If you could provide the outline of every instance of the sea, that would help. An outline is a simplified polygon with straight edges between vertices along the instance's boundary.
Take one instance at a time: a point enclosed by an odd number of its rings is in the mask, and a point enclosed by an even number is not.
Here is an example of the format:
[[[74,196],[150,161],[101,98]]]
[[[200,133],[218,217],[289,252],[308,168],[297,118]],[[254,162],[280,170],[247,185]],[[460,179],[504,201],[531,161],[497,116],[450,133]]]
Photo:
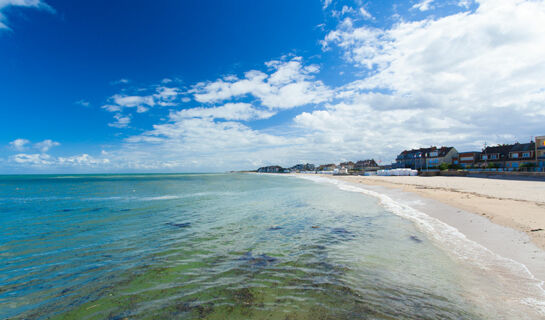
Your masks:
[[[227,173],[221,174],[27,175],[0,176],[0,319],[372,319],[545,319],[543,283],[534,278],[522,264],[503,258],[467,239],[455,229],[375,191],[321,177],[260,174]]]

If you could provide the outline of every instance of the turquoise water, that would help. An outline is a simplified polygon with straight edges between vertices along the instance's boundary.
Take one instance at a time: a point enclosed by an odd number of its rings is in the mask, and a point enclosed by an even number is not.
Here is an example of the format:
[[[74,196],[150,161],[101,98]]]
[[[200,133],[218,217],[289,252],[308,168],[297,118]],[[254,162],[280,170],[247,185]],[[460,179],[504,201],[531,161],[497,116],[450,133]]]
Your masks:
[[[462,284],[465,278],[463,268],[406,220],[384,209],[375,198],[338,189],[334,186],[288,177],[241,174],[181,174],[173,175],[19,176],[1,176],[0,182],[0,318],[29,319],[146,319],[169,318],[202,319],[487,319],[487,311],[472,301]]]

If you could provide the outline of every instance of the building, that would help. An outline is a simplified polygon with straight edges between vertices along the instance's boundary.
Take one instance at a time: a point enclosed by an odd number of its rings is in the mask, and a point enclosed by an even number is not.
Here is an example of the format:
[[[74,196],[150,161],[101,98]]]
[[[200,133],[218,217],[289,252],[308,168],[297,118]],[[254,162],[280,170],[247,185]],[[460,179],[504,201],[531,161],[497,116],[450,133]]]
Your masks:
[[[404,168],[421,169],[426,167],[426,162],[425,160],[426,156],[434,147],[429,148],[421,148],[417,149],[405,150],[399,154],[396,158],[396,162],[392,166],[392,168]]]
[[[541,171],[545,171],[545,136],[536,136],[535,139],[535,149],[536,163],[536,167],[540,168]]]
[[[268,166],[266,167],[262,167],[257,170],[257,172],[264,173],[284,173],[285,171],[285,169],[279,166]],[[289,173],[289,170],[288,171]]]
[[[367,160],[363,160],[357,161],[355,165],[354,166],[354,170],[362,171],[369,170],[378,170],[379,168],[378,164],[376,163],[374,159],[369,159]]]
[[[315,166],[316,165],[307,163],[305,164],[298,164],[290,168],[291,171],[301,172],[302,171],[313,171],[315,170]]]
[[[391,166],[394,168],[403,168],[422,169],[435,168],[439,166],[443,163],[452,164],[452,159],[457,157],[458,153],[454,147],[442,147],[438,148],[433,146],[429,148],[422,148],[409,150],[405,150],[397,156],[396,163]]]
[[[350,161],[348,162],[344,162],[339,164],[340,169],[353,170],[355,165],[354,162]]]
[[[445,164],[449,165],[453,163],[453,158],[457,158],[458,154],[457,150],[453,147],[442,147],[430,151],[426,157],[426,168],[438,168],[441,164]]]
[[[533,166],[536,164],[536,160],[535,156],[536,152],[536,146],[534,142],[526,143],[523,144],[517,143],[512,146],[509,152],[509,156],[505,164],[505,168],[510,168],[517,169],[524,165],[529,165]]]
[[[504,145],[493,146],[491,147],[486,147],[482,152],[480,156],[479,166],[482,167],[494,166],[500,168],[504,168],[506,162],[509,157],[509,153],[513,145],[504,144]]]
[[[481,152],[477,151],[469,151],[465,152],[460,152],[457,157],[453,158],[453,162],[451,163],[459,165],[464,168],[470,168],[476,165],[477,162],[479,161]]]
[[[334,164],[328,164],[324,165],[320,165],[317,169],[317,171],[333,171],[335,170],[337,166]]]

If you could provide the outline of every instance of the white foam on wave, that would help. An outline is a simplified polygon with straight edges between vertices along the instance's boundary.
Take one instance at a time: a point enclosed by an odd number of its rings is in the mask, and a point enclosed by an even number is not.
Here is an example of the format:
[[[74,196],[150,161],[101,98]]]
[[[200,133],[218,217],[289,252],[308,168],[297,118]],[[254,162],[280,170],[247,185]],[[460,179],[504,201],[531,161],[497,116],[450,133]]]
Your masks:
[[[162,200],[166,200],[179,199],[180,197],[181,196],[169,195],[165,195],[163,196],[147,197],[143,197],[137,200],[146,201],[151,201]]]
[[[168,195],[152,196],[144,197],[128,196],[120,197],[122,196],[100,197],[87,198],[81,199],[87,201],[107,201],[112,200],[135,201],[152,201],[169,200],[189,198],[197,197],[210,196],[229,196],[236,195],[236,192],[196,192],[198,193],[193,193],[177,195]]]
[[[318,176],[311,176],[293,175],[293,176],[321,183],[335,184],[341,190],[365,194],[379,199],[382,206],[389,211],[414,223],[418,229],[445,248],[457,258],[476,266],[486,271],[493,270],[506,281],[523,287],[520,291],[518,299],[520,303],[533,308],[539,313],[545,316],[545,295],[544,282],[536,278],[524,264],[497,254],[480,244],[469,239],[457,229],[441,221],[407,205],[397,202],[387,195],[342,181]]]

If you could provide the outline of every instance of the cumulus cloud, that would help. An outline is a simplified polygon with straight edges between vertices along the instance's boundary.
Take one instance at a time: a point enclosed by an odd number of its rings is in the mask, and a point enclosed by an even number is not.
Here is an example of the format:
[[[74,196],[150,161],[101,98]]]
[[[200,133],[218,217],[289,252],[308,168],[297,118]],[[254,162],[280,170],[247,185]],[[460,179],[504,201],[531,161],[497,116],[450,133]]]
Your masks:
[[[43,153],[47,152],[47,151],[53,147],[61,145],[59,144],[61,143],[51,140],[52,139],[47,139],[40,142],[38,142],[32,145],[31,148],[38,150]],[[28,148],[31,143],[32,142],[26,139],[18,138],[20,139],[14,139],[16,140],[10,142],[10,146],[14,149],[18,151],[23,151]]]
[[[53,163],[50,156],[46,154],[27,154],[21,153],[15,155],[11,157],[11,160],[18,164],[32,165],[36,165],[41,166],[50,165]]]
[[[29,140],[20,138],[14,140],[9,143],[11,147],[18,151],[22,151],[26,148],[24,147],[30,143],[30,141]]]
[[[130,115],[125,115],[118,113],[114,115],[114,119],[117,121],[110,123],[108,123],[108,126],[118,128],[124,128],[128,127],[129,123],[130,123],[131,119]]]
[[[162,86],[159,86],[154,89],[155,93],[143,95],[120,93],[113,95],[108,99],[109,103],[101,107],[111,112],[117,112],[127,108],[135,108],[137,113],[143,113],[148,111],[150,107],[159,106],[171,106],[175,105],[174,101],[180,93],[180,89]]]
[[[108,103],[102,106],[101,108],[109,112],[115,113],[114,117],[115,122],[107,124],[111,127],[122,128],[127,128],[131,120],[131,115],[126,115],[122,114],[123,111],[132,110],[136,111],[136,113],[146,113],[153,107],[157,106],[161,107],[174,106],[176,105],[176,100],[180,94],[181,90],[175,87],[168,87],[161,85],[146,89],[133,90],[132,94],[127,93],[128,90],[123,90],[121,93],[115,94],[107,99]],[[160,83],[164,84],[165,80]],[[144,94],[141,92],[147,92]]]
[[[380,152],[384,145],[395,144],[398,151],[407,147],[434,144],[449,144],[464,148],[478,149],[486,139],[489,143],[527,140],[543,131],[545,86],[542,76],[545,72],[545,2],[512,0],[495,1],[481,0],[475,12],[463,12],[439,18],[399,23],[387,29],[343,26],[327,34],[323,43],[325,47],[337,46],[347,61],[368,72],[368,76],[337,89],[337,96],[343,96],[341,103],[330,105],[324,110],[302,114],[295,119],[298,125],[319,133],[340,123],[346,123],[336,133],[343,142],[356,131],[367,141],[373,141],[368,146]],[[389,157],[395,156],[393,149]]]
[[[109,164],[110,160],[106,158],[96,158],[91,156],[87,154],[78,155],[69,157],[58,157],[55,161],[57,165],[62,166],[68,165],[73,166],[93,166]]]
[[[92,165],[119,169],[211,171],[252,168],[269,164],[289,165],[300,162],[322,163],[371,157],[387,162],[404,149],[434,145],[453,145],[460,151],[480,149],[485,141],[489,144],[528,141],[531,136],[543,134],[545,89],[545,1],[479,0],[474,10],[414,21],[400,20],[390,27],[382,28],[357,25],[363,20],[344,20],[322,40],[323,49],[337,50],[354,71],[356,79],[337,87],[327,86],[318,80],[320,69],[317,65],[306,65],[300,57],[268,61],[263,70],[250,70],[240,75],[229,75],[215,80],[195,84],[188,90],[166,87],[164,82],[148,91],[123,90],[109,99],[104,109],[114,113],[115,122],[109,125],[123,127],[130,123],[131,116],[122,113],[138,112],[138,106],[152,110],[163,105],[172,107],[167,117],[141,133],[126,138],[121,145],[102,154]],[[61,159],[43,155],[21,153],[12,158],[13,162],[74,165],[94,162],[81,155]],[[271,117],[278,113],[277,119],[288,120],[279,124],[275,121],[255,125],[252,121]],[[187,95],[200,105],[182,108],[178,104],[191,102]],[[470,2],[454,1],[462,11]],[[310,107],[293,110],[284,110],[305,105]]]
[[[432,2],[433,4],[434,0],[422,0],[412,6],[413,9],[417,9],[421,11],[426,11],[432,9],[433,9]]]
[[[274,60],[266,63],[272,72],[268,74],[261,71],[253,70],[246,72],[241,80],[232,76],[211,82],[204,82],[196,84],[190,92],[194,94],[194,99],[199,102],[212,103],[243,96],[251,95],[259,99],[262,105],[271,108],[286,109],[304,105],[320,103],[329,100],[333,92],[320,81],[314,79],[314,74],[319,71],[319,67],[315,65],[303,66],[300,56],[287,61]]]
[[[53,141],[49,139],[42,141],[35,144],[34,143],[34,147],[44,153],[48,151],[53,147],[59,146],[60,144],[59,142]]]
[[[39,0],[0,0],[0,29],[10,29],[7,23],[7,19],[3,13],[4,9],[5,9],[11,6],[23,7],[27,7],[34,8],[47,11],[53,13],[55,12],[54,9],[44,2]]]
[[[77,155],[68,157],[56,157],[43,153],[34,153],[32,154],[20,153],[10,157],[9,160],[17,165],[22,165],[36,169],[69,168],[78,168],[103,167],[109,164],[110,160],[107,158],[96,158],[86,154]]]
[[[268,111],[256,109],[251,104],[245,103],[228,103],[219,107],[205,108],[201,107],[181,110],[171,115],[171,119],[178,120],[188,118],[209,118],[231,120],[241,120],[245,121],[259,119],[268,119],[276,113]]]

